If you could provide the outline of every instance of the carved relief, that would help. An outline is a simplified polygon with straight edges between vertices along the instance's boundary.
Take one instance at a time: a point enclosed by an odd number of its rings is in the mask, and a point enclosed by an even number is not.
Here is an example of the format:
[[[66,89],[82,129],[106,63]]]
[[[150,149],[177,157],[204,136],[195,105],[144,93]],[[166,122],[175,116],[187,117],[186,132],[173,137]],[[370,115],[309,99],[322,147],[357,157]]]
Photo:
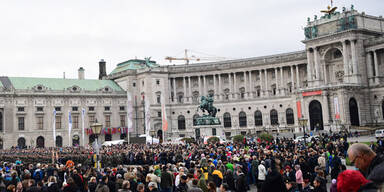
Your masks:
[[[35,100],[34,98],[34,105],[37,106],[41,106],[45,105],[45,99],[40,98],[36,98]]]
[[[64,101],[61,99],[55,99],[53,102],[54,105],[57,106],[63,106],[64,105]]]

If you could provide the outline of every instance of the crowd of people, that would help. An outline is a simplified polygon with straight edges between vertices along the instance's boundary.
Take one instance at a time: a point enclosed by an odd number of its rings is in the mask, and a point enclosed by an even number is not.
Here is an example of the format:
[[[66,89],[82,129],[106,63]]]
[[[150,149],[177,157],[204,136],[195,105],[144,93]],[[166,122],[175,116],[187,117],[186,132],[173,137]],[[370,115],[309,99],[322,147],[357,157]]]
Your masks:
[[[128,192],[156,191],[167,192],[244,192],[253,189],[264,192],[275,191],[285,191],[324,192],[328,190],[333,191],[379,191],[384,181],[384,158],[382,154],[384,147],[382,139],[371,145],[359,143],[350,144],[347,140],[347,135],[335,134],[331,136],[325,135],[311,141],[306,145],[302,142],[296,142],[292,139],[282,138],[276,138],[271,141],[257,139],[236,143],[215,143],[157,144],[152,145],[136,144],[128,144],[103,147],[100,151],[101,168],[96,168],[93,148],[74,147],[54,148],[31,148],[23,149],[13,148],[0,151],[0,192],[7,191],[35,191],[112,192],[117,191]],[[354,165],[359,171],[346,169],[346,162]],[[327,183],[331,183],[331,187],[327,187]]]

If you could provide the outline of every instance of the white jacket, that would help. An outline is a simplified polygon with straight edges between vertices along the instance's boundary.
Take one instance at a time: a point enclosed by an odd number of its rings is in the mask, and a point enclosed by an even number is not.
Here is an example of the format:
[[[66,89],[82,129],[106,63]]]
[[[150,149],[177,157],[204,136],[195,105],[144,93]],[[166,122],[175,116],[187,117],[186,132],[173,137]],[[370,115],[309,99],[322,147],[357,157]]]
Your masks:
[[[267,173],[266,170],[265,166],[262,164],[261,163],[258,167],[258,173],[259,171],[258,175],[258,179],[261,180],[263,180],[263,182],[266,178]]]

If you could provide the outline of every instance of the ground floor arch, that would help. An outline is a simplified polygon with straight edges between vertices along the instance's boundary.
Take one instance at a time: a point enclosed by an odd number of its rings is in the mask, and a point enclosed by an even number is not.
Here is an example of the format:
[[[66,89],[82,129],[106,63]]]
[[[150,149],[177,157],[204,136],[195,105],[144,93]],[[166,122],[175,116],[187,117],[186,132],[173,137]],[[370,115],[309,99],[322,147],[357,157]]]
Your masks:
[[[310,125],[309,125],[311,130],[322,130],[324,129],[323,124],[323,120],[322,107],[320,102],[316,100],[314,100],[310,102],[309,107],[309,121]]]
[[[72,146],[79,146],[80,144],[80,139],[79,135],[73,135],[72,140]]]
[[[349,105],[350,119],[351,125],[356,126],[360,126],[359,115],[358,106],[357,102],[355,98],[351,98],[349,101]]]
[[[45,146],[45,141],[44,137],[40,136],[39,136],[36,141],[36,147],[39,148],[44,148]]]
[[[17,146],[22,149],[26,147],[26,142],[25,138],[21,137],[17,140]]]

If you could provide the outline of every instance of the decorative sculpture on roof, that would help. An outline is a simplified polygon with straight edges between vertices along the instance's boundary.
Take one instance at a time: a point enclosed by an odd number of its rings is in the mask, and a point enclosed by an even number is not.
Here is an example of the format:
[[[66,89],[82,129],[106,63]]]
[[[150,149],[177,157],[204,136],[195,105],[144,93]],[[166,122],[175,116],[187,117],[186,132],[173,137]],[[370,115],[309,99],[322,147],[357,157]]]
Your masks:
[[[217,108],[213,106],[214,99],[213,98],[213,94],[209,94],[207,97],[203,96],[201,96],[201,101],[199,107],[198,105],[198,109],[201,109],[203,113],[207,110],[208,114],[204,114],[196,119],[196,124],[194,125],[218,125],[220,124],[220,120],[216,117],[217,109]]]
[[[150,61],[151,57],[146,57],[144,58],[145,60],[145,65],[150,68],[151,68]]]

